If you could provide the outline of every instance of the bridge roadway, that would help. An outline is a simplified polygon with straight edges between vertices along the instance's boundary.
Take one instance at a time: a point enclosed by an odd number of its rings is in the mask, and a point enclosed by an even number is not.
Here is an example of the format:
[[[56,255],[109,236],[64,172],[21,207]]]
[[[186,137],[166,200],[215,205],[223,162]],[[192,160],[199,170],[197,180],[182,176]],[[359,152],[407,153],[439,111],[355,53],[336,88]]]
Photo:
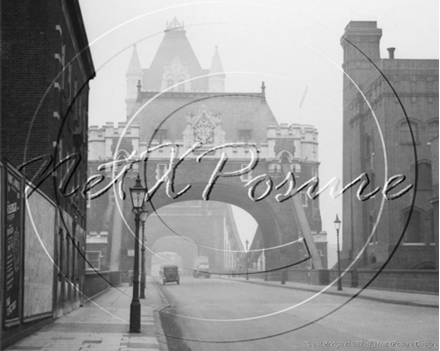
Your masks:
[[[428,307],[408,306],[357,298],[319,321],[313,322],[348,301],[346,296],[322,294],[305,303],[315,292],[296,290],[260,284],[246,284],[242,278],[230,279],[197,279],[190,277],[182,277],[180,285],[170,284],[159,287],[170,304],[160,315],[170,351],[190,351],[245,350],[259,351],[282,350],[417,350],[427,349],[438,350],[438,308]],[[380,346],[370,340],[378,342],[423,343]],[[276,313],[299,303],[304,303],[283,313]],[[271,337],[269,336],[286,332],[285,334]],[[254,341],[240,341],[254,338]],[[192,339],[206,342],[190,341]],[[287,332],[295,328],[299,330]]]

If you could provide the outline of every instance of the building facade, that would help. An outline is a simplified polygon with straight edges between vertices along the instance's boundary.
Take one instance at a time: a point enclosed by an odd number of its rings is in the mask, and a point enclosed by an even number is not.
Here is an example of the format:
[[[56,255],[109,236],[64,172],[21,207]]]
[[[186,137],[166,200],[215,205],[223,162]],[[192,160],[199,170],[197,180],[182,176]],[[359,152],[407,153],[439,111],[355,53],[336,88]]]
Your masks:
[[[438,136],[438,60],[418,59],[401,59],[395,57],[395,48],[389,48],[389,58],[380,57],[380,41],[382,33],[375,22],[352,21],[348,24],[341,40],[344,54],[343,107],[343,184],[347,185],[362,174],[368,174],[370,183],[364,192],[373,194],[379,186],[379,191],[368,200],[360,201],[356,195],[357,189],[352,188],[345,193],[343,199],[343,263],[350,264],[363,249],[356,267],[379,268],[394,253],[386,268],[393,269],[435,269],[435,253],[436,249],[433,220],[434,213],[431,201],[433,188],[431,140]],[[391,196],[411,185],[411,189],[401,196],[396,196],[392,199],[385,199],[382,192],[387,181],[395,175],[403,175],[406,179],[387,194]]]
[[[25,301],[17,306],[18,315],[10,319],[3,310],[2,345],[8,345],[40,326],[80,305],[84,280],[83,256],[85,251],[86,213],[86,200],[75,190],[87,181],[88,82],[95,74],[87,38],[78,1],[60,1],[56,2],[38,1],[29,2],[1,1],[2,22],[1,43],[1,137],[0,156],[22,181],[22,194],[25,186],[38,189],[27,193],[21,205],[23,220],[21,239],[24,244],[24,256],[21,268],[24,281],[19,294]],[[6,284],[6,291],[1,298],[6,298],[9,287],[2,270],[2,285]],[[48,251],[42,248],[40,242],[35,240],[34,228]],[[71,161],[60,162],[71,154]],[[42,208],[47,211],[44,216],[41,212]]]

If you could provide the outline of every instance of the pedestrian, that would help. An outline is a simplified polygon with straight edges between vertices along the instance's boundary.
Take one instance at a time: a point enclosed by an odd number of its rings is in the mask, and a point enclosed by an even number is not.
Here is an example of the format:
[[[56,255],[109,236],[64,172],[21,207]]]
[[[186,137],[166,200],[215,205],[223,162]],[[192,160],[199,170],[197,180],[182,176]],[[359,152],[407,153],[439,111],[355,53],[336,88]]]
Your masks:
[[[132,286],[133,284],[133,269],[131,266],[129,270],[128,269],[129,281],[129,285]]]

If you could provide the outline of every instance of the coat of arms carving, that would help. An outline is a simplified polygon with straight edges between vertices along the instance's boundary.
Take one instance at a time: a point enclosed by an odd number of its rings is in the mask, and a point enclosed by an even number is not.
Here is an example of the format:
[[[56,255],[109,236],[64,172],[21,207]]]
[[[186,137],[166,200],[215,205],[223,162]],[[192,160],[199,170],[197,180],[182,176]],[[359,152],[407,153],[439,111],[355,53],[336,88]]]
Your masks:
[[[210,144],[214,143],[214,136],[215,126],[206,115],[205,112],[198,120],[194,126],[193,125],[194,136],[194,140],[203,144]]]

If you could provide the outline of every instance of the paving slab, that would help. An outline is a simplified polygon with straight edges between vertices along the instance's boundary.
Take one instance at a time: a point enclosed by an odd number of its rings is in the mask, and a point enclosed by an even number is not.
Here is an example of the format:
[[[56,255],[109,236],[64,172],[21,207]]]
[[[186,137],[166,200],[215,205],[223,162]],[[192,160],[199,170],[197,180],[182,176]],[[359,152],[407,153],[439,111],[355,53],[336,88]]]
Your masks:
[[[283,284],[279,281],[265,281],[262,279],[251,279],[247,280],[244,278],[232,278],[221,276],[217,278],[231,280],[239,282],[255,284],[261,284],[279,287],[316,292],[321,292],[328,294],[338,295],[346,297],[351,297],[357,294],[356,298],[367,299],[387,303],[425,307],[439,308],[439,298],[438,294],[422,293],[412,292],[394,291],[374,289],[370,288],[362,289],[362,287],[354,288],[344,286],[342,291],[338,291],[336,285],[328,287],[320,285],[312,285],[304,283],[294,282],[287,282]]]
[[[133,350],[152,351],[169,351],[158,314],[158,312],[166,306],[166,302],[154,283],[151,277],[147,277],[146,298],[140,300],[141,306],[141,333],[129,333],[130,305],[132,297],[132,288],[127,285],[121,287],[113,288],[81,307],[64,316],[6,349],[8,351],[31,351],[35,350],[42,351],[84,351],[89,350],[100,351],[129,351]]]

